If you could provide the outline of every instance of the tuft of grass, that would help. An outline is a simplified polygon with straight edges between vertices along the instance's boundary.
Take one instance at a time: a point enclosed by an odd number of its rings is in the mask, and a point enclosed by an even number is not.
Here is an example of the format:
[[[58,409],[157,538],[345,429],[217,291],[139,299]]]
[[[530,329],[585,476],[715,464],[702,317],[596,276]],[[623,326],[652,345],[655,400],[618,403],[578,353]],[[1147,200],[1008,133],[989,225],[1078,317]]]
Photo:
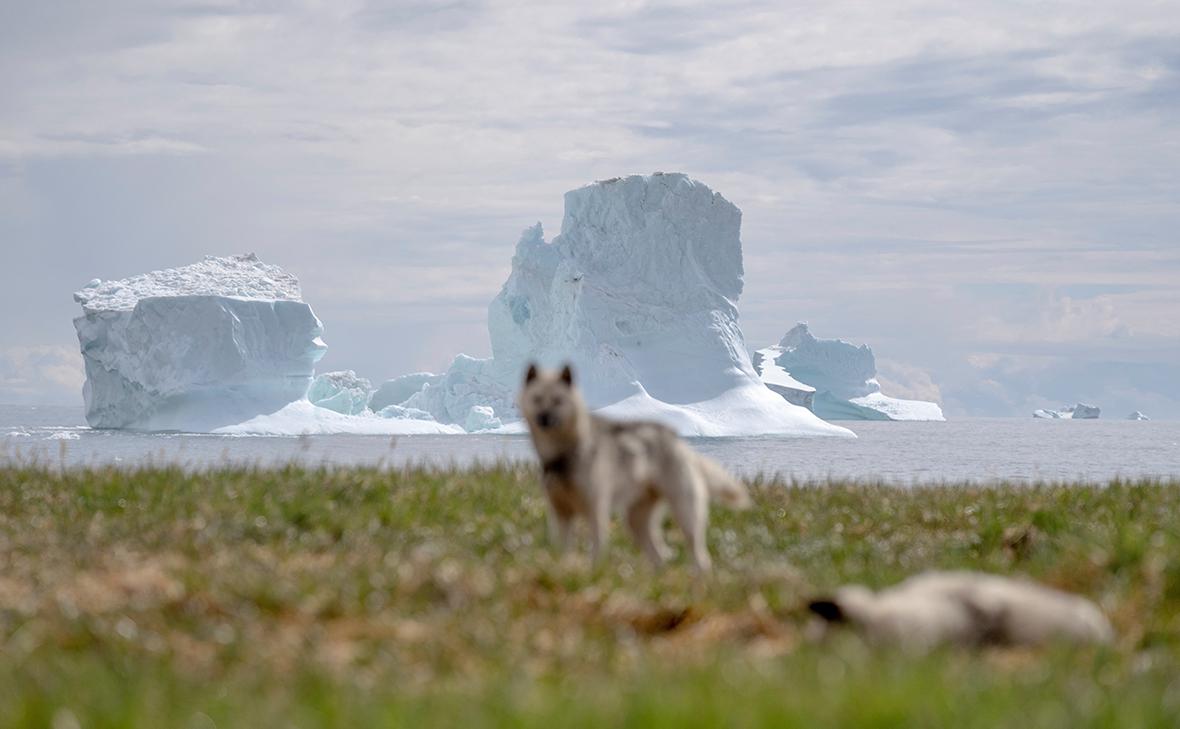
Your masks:
[[[545,543],[544,508],[534,469],[504,464],[474,469],[231,469],[191,472],[176,468],[62,470],[0,466],[0,727],[517,726],[998,726],[1174,726],[1180,704],[1180,482],[900,487],[834,481],[803,485],[755,479],[752,510],[713,510],[709,539],[717,574],[700,583],[682,559],[656,574],[616,530],[609,560],[595,568],[579,554],[558,558]],[[812,640],[804,607],[809,596],[849,581],[880,586],[934,567],[1022,574],[1093,598],[1111,615],[1120,639],[1106,649],[947,651],[918,659],[867,648],[851,635]]]

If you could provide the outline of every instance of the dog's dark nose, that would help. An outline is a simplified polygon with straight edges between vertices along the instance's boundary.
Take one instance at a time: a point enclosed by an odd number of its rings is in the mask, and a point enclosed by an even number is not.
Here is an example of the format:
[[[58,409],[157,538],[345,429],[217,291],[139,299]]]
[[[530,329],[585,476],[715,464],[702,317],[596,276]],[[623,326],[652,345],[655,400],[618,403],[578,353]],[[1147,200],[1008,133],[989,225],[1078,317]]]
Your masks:
[[[539,414],[537,418],[537,423],[539,427],[544,428],[550,427],[554,424],[555,420],[551,413],[544,411]]]

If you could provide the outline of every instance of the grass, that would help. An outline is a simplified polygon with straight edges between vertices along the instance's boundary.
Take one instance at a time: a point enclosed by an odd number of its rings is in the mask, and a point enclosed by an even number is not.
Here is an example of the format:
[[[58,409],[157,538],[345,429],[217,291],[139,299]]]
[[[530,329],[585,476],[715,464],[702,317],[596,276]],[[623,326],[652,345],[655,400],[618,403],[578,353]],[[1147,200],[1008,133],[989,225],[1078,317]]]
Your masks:
[[[682,560],[655,574],[616,529],[609,561],[596,569],[577,556],[558,559],[545,545],[543,505],[532,470],[506,465],[475,470],[243,469],[190,473],[175,469],[57,471],[34,467],[0,467],[0,727],[521,726],[527,727],[984,726],[1174,726],[1180,723],[1180,481],[1083,485],[897,488],[836,482],[811,485],[754,484],[755,509],[736,514],[715,508],[709,534],[717,574],[700,584]],[[814,640],[803,607],[810,595],[848,581],[882,585],[927,568],[968,568],[1026,575],[1095,598],[1110,615],[1120,639],[1109,649],[952,651],[915,659],[867,647],[847,634]]]

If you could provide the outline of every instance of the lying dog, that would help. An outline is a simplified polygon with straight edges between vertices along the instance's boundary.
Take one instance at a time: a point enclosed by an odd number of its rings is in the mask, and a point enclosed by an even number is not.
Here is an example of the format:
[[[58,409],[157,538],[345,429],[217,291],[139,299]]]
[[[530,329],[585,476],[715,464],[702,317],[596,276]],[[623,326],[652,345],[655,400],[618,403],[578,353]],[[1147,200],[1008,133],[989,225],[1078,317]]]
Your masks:
[[[1113,631],[1107,619],[1095,604],[1081,597],[1022,580],[977,572],[929,572],[912,577],[877,593],[858,585],[841,587],[832,597],[811,601],[809,609],[830,624],[846,624],[858,630],[872,643],[895,645],[916,652],[925,652],[943,644],[972,646],[992,644],[1009,645],[1034,645],[1056,640],[1075,643],[1106,643],[1112,639]]]
[[[544,372],[530,365],[518,403],[529,430],[543,469],[542,483],[548,499],[551,536],[563,550],[569,547],[574,520],[582,516],[589,522],[593,556],[597,560],[603,553],[612,511],[623,515],[633,539],[655,566],[663,563],[670,553],[661,532],[666,507],[682,531],[694,565],[702,573],[712,566],[705,539],[710,498],[740,508],[750,503],[746,489],[715,462],[693,451],[669,427],[653,422],[617,422],[592,414],[574,385],[569,365],[559,372]]]

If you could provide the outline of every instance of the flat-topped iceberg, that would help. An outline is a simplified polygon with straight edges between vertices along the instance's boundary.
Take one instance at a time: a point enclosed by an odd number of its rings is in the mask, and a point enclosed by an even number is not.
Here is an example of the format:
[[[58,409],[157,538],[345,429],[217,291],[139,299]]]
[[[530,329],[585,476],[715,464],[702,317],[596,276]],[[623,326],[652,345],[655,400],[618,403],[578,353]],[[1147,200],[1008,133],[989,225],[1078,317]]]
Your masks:
[[[83,390],[86,420],[92,427],[163,431],[287,434],[346,432],[384,434],[455,432],[459,429],[422,419],[357,417],[348,414],[365,410],[362,381],[335,373],[324,376],[316,396],[340,413],[307,401],[315,364],[325,353],[321,323],[302,298],[297,278],[276,266],[264,263],[252,255],[207,258],[189,266],[157,271],[117,281],[94,280],[74,295],[84,313],[74,320],[87,375]]]
[[[458,356],[442,376],[421,376],[421,389],[395,405],[426,411],[443,424],[493,423],[489,415],[506,423],[520,419],[513,400],[528,362],[535,360],[548,366],[571,361],[590,406],[620,417],[661,419],[686,435],[717,436],[769,434],[852,436],[848,430],[824,422],[813,413],[771,392],[754,371],[738,322],[737,301],[744,286],[739,209],[722,196],[682,174],[658,174],[605,180],[567,193],[561,234],[546,243],[540,224],[526,230],[517,245],[509,278],[489,307],[490,359]]]
[[[1066,407],[1059,410],[1045,409],[1034,410],[1033,417],[1040,419],[1098,419],[1100,416],[1100,408],[1095,406],[1082,403],[1079,403],[1071,407]]]
[[[875,357],[867,345],[858,346],[838,339],[818,339],[810,332],[807,324],[800,323],[785,334],[779,344],[755,351],[754,362],[764,383],[788,401],[809,407],[820,417],[832,420],[900,420],[941,421],[945,419],[938,403],[889,397],[881,393],[877,377]]]
[[[309,305],[302,301],[297,279],[276,266],[263,263],[253,255],[208,258],[188,266],[157,271],[117,281],[93,281],[74,295],[84,314],[74,320],[86,369],[84,393],[86,419],[92,427],[149,430],[207,431],[276,411],[306,394],[315,366],[327,347],[320,338],[322,326]]]

